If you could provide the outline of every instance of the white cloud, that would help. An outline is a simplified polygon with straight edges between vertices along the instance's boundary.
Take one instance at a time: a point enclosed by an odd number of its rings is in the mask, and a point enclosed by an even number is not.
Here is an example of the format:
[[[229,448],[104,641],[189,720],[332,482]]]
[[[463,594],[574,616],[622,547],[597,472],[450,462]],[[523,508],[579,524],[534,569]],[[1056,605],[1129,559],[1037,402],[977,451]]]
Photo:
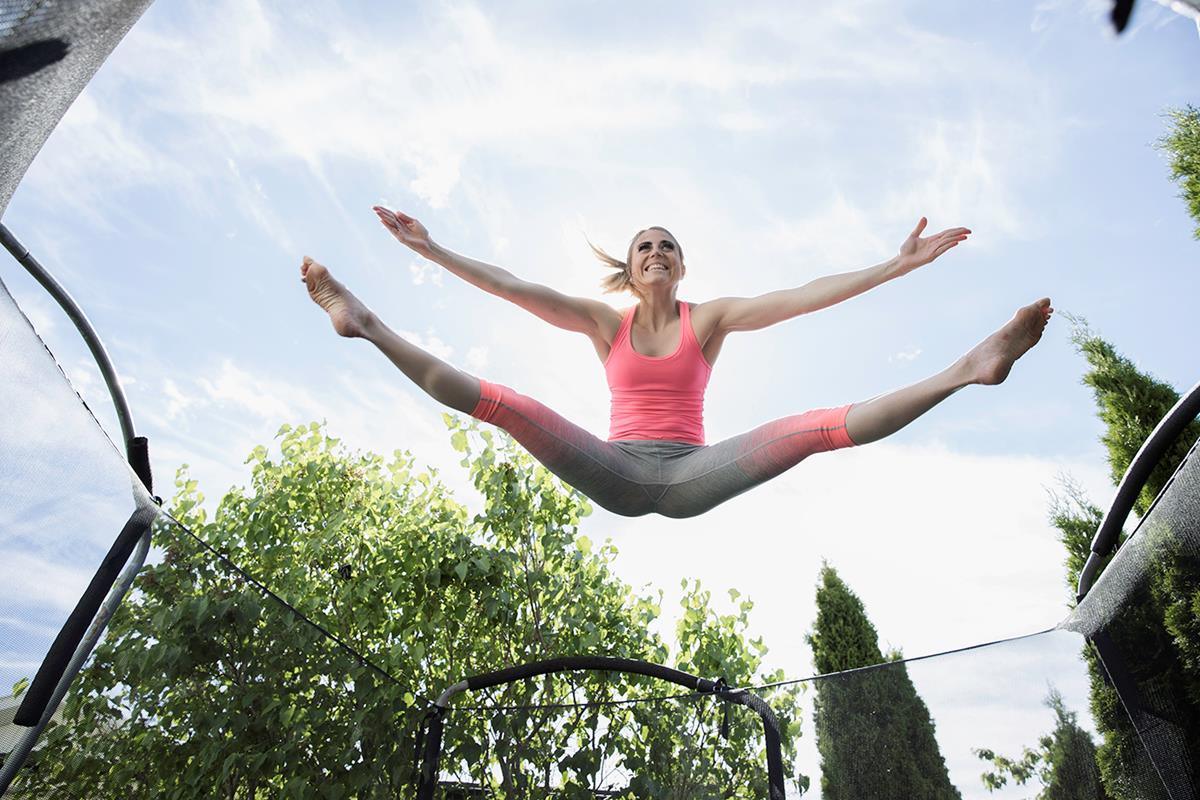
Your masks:
[[[277,369],[263,369],[253,374],[228,359],[219,363],[212,378],[184,376],[164,380],[164,391],[169,399],[162,413],[155,413],[163,404],[147,402],[141,415],[143,433],[149,436],[161,492],[180,465],[188,463],[191,475],[199,481],[211,507],[230,486],[246,484],[250,475],[241,462],[255,446],[272,444],[281,423],[325,422],[329,434],[342,439],[347,447],[388,455],[399,448],[419,454],[420,464],[440,468],[448,484],[461,496],[469,499],[474,491],[458,466],[460,455],[451,449],[441,416],[444,410],[384,361],[366,360],[379,369],[365,369],[351,356],[346,366],[323,367],[318,379],[290,380]],[[417,338],[437,349],[445,347],[433,336]],[[349,343],[334,339],[335,347]]]
[[[199,378],[196,385],[208,400],[247,412],[261,419],[274,420],[292,420],[312,417],[311,413],[307,413],[301,408],[312,410],[305,393],[294,391],[294,387],[268,377],[242,369],[231,360],[226,359],[221,364],[214,378]]]
[[[372,30],[299,14],[287,19],[257,3],[237,6],[238,26],[188,24],[185,29],[134,30],[141,51],[126,62],[121,76],[159,111],[206,120],[193,143],[235,153],[238,161],[293,159],[318,171],[317,164],[342,157],[379,165],[392,181],[408,172],[410,188],[435,208],[443,206],[461,178],[464,159],[482,148],[535,148],[600,133],[651,131],[691,122],[680,93],[695,90],[725,103],[717,124],[741,131],[764,128],[767,120],[736,97],[749,87],[774,87],[842,79],[929,82],[932,72],[900,57],[896,38],[930,44],[928,34],[892,24],[882,6],[853,12],[810,9],[784,13],[798,24],[754,12],[702,28],[692,37],[657,39],[652,49],[631,43],[594,46],[583,52],[562,48],[560,41],[517,34],[504,20],[470,4],[448,6],[426,24],[429,34],[398,42],[386,23]],[[123,165],[133,178],[148,180],[165,164],[164,154],[125,132],[104,137],[108,163]],[[92,99],[73,112],[74,127],[92,129],[102,120],[117,130]],[[269,43],[285,36],[304,51],[303,60]],[[833,39],[848,32],[863,38],[855,48],[842,48]],[[750,45],[768,33],[777,47],[764,54]],[[233,16],[232,9],[205,15],[212,21]],[[891,42],[889,48],[871,46],[875,40]]]
[[[13,297],[15,302],[39,336],[43,338],[53,333],[57,327],[55,309],[44,295],[35,295],[22,293]]]
[[[33,553],[7,547],[5,555],[0,561],[0,581],[9,597],[17,598],[26,603],[32,600],[40,607],[47,608],[53,613],[65,613],[74,608],[92,576],[94,569],[81,566],[68,566],[59,558],[45,558]]]
[[[790,256],[810,261],[822,272],[836,271],[839,267],[862,266],[881,259],[880,253],[889,253],[893,248],[892,242],[885,242],[878,234],[878,221],[838,191],[823,209],[795,220],[775,219],[770,241],[775,249]]]
[[[413,285],[421,285],[428,282],[435,286],[443,286],[444,271],[440,266],[426,261],[412,262],[408,265]]]
[[[127,231],[150,232],[142,220],[125,208],[113,204],[114,192],[134,186],[175,184],[181,196],[187,196],[189,172],[152,145],[138,125],[119,109],[116,101],[98,97],[94,91],[85,89],[63,117],[29,171],[24,183],[44,198],[56,214],[74,216],[101,230],[113,231],[118,224]]]
[[[902,217],[917,212],[930,218],[934,230],[958,224],[976,226],[975,220],[985,221],[990,235],[1026,238],[1032,234],[1034,221],[1021,210],[1025,205],[1017,197],[1018,186],[1031,175],[1030,158],[1022,159],[1021,152],[1030,152],[1030,131],[1022,129],[1027,119],[1005,120],[1004,113],[979,111],[973,118],[924,122],[914,134],[914,162],[921,167],[902,188],[889,193],[887,209],[891,216]]]
[[[450,361],[454,353],[454,348],[440,339],[431,329],[424,335],[405,330],[398,330],[397,333],[404,339],[430,354],[444,361]]]
[[[1068,24],[1080,24],[1081,17],[1088,24],[1096,28],[1103,29],[1107,24],[1107,18],[1112,10],[1112,3],[1108,0],[1041,0],[1034,7],[1030,27],[1031,32],[1043,34],[1058,20],[1069,15]],[[1138,10],[1145,11],[1145,7]]]
[[[900,362],[902,363],[915,361],[920,355],[922,351],[920,347],[913,347],[899,351],[888,357],[889,363]]]
[[[194,406],[197,401],[194,397],[181,391],[175,381],[168,378],[163,381],[163,392],[167,401],[166,415],[168,419],[173,420],[177,419],[190,407]]]
[[[488,363],[489,349],[485,346],[474,346],[469,349],[464,360],[463,367],[469,372],[478,374],[486,369]]]
[[[744,133],[765,130],[768,126],[768,122],[762,115],[746,110],[735,110],[718,114],[716,119],[719,126],[731,132],[738,133]]]

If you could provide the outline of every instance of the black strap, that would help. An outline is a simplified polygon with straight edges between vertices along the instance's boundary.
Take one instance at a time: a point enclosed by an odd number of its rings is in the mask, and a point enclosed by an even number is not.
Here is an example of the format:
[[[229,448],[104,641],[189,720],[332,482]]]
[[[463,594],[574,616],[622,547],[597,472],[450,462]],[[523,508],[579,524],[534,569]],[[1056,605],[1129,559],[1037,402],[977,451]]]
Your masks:
[[[39,722],[59,682],[105,597],[116,580],[138,541],[148,530],[157,513],[156,507],[148,506],[135,510],[117,537],[73,611],[55,639],[14,717],[14,724],[25,727],[35,727]]]
[[[443,735],[445,709],[434,706],[423,718],[417,740],[417,749],[421,754],[421,760],[418,770],[417,800],[433,800],[440,772],[440,759]]]
[[[130,439],[126,444],[127,457],[130,465],[149,493],[153,495],[153,482],[148,450],[148,441],[146,437],[138,436]]]

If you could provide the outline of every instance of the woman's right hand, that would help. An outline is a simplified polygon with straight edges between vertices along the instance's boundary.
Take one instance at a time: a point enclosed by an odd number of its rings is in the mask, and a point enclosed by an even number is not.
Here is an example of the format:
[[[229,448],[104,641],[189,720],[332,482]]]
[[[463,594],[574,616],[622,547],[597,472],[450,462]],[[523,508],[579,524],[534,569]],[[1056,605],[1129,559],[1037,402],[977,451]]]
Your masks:
[[[382,206],[374,206],[373,209],[386,229],[400,242],[419,254],[428,257],[432,247],[432,241],[426,228],[417,220],[401,212],[391,210]]]

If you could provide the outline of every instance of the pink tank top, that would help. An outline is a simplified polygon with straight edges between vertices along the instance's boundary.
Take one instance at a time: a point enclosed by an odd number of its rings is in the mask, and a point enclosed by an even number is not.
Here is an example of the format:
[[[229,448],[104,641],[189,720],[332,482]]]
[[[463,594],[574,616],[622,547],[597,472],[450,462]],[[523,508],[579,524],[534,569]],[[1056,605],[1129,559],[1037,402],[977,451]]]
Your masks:
[[[704,357],[691,324],[689,303],[679,302],[681,337],[675,352],[664,357],[651,357],[637,353],[632,346],[631,330],[636,307],[625,313],[604,365],[611,394],[611,419],[609,440],[665,440],[701,445],[705,443],[703,421],[704,394],[712,369]]]

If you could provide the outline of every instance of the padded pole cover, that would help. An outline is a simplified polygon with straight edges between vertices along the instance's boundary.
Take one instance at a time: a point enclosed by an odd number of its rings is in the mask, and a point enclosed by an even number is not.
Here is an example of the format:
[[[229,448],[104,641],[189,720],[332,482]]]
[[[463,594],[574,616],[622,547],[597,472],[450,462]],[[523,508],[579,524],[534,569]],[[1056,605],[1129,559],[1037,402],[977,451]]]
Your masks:
[[[613,671],[644,675],[667,681],[699,692],[712,692],[718,687],[716,682],[663,666],[630,659],[586,656],[575,656],[545,660],[468,678],[464,681],[469,689],[476,690],[512,682],[518,680],[556,672],[584,670]]]
[[[42,717],[48,703],[66,668],[104,599],[114,583],[138,541],[146,533],[157,514],[157,509],[151,505],[138,509],[133,513],[114,542],[76,606],[53,643],[14,717],[14,724],[26,727],[36,726]]]

